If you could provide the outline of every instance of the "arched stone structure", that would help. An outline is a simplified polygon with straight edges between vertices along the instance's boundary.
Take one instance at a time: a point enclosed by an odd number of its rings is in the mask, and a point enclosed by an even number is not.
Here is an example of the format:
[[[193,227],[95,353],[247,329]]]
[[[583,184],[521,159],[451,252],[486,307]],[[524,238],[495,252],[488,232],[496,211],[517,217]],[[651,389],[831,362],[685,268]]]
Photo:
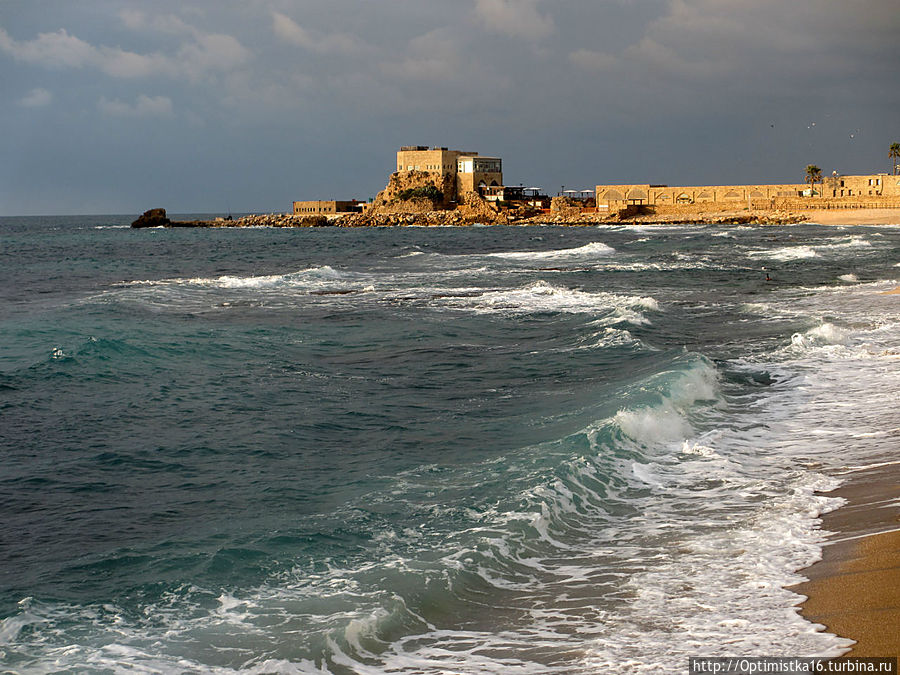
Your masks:
[[[638,188],[633,188],[627,193],[626,198],[629,200],[637,200],[646,201],[648,198],[647,192],[642,189]]]

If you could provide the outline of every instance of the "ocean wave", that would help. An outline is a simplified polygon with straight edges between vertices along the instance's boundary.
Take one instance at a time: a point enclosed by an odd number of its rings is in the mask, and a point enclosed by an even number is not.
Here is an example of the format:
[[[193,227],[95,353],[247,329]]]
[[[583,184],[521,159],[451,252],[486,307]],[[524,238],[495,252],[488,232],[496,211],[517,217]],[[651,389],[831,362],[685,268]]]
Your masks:
[[[817,246],[817,248],[824,249],[858,248],[868,248],[872,247],[872,243],[866,238],[859,236],[852,236],[844,240],[825,245]]]
[[[701,360],[687,370],[660,374],[643,387],[649,391],[656,390],[659,399],[654,405],[620,410],[612,421],[627,437],[644,445],[660,442],[682,441],[694,431],[686,415],[690,407],[701,401],[713,401],[718,399],[717,371],[711,363]]]
[[[821,257],[824,253],[825,255],[848,250],[871,248],[872,244],[868,239],[858,236],[853,236],[833,243],[790,246],[771,249],[760,249],[752,250],[747,253],[748,257],[763,257],[783,262]]]
[[[799,260],[819,257],[819,253],[811,246],[803,245],[773,249],[767,249],[750,251],[747,256],[754,257],[763,257],[778,261],[786,261]]]
[[[515,260],[536,260],[559,259],[582,257],[606,256],[616,253],[615,249],[605,244],[598,242],[592,242],[580,247],[545,251],[524,251],[502,252],[487,254],[491,257]]]
[[[616,348],[632,349],[654,351],[654,348],[648,345],[641,340],[637,338],[629,331],[625,329],[608,326],[604,326],[602,330],[590,336],[583,339],[572,349],[577,350],[607,349]],[[601,326],[605,321],[600,321]]]
[[[488,461],[467,466],[429,465],[390,478],[383,494],[358,497],[339,512],[341,536],[352,536],[358,526],[377,534],[364,556],[304,563],[253,588],[228,590],[181,586],[145,600],[137,610],[110,603],[81,606],[27,602],[0,626],[15,644],[3,646],[15,665],[37,654],[52,654],[55,667],[162,672],[254,673],[411,672],[436,675],[445,671],[496,674],[498,665],[528,674],[589,673],[624,663],[665,672],[679,668],[699,640],[716,656],[764,642],[783,653],[839,653],[848,642],[814,632],[790,607],[792,595],[781,586],[797,579],[792,570],[812,561],[818,553],[814,516],[835,502],[813,492],[834,485],[809,474],[759,470],[760,444],[743,430],[744,423],[717,410],[724,402],[715,365],[701,356],[676,356],[662,371],[633,383],[627,394],[635,401],[613,415],[565,438],[511,451]],[[407,505],[403,512],[422,514],[413,527],[391,527],[377,514]],[[74,621],[80,628],[77,646],[67,632]],[[772,455],[790,465],[789,449]],[[257,641],[266,648],[245,649]]]
[[[328,265],[301,270],[294,273],[243,277],[228,275],[215,277],[177,278],[158,280],[147,280],[124,282],[123,286],[193,286],[207,288],[236,289],[258,289],[273,288],[281,286],[294,286],[315,285],[324,282],[340,281],[353,278],[353,274],[338,271]]]
[[[793,347],[804,349],[835,345],[846,346],[851,343],[850,333],[846,330],[829,323],[824,323],[803,333],[794,333],[791,337],[791,343]]]
[[[481,312],[500,312],[531,313],[552,312],[575,313],[605,313],[608,321],[622,321],[638,325],[650,323],[642,312],[647,311],[655,312],[661,310],[658,303],[653,297],[629,296],[603,292],[593,293],[551,285],[544,281],[538,281],[523,287],[514,289],[486,291],[472,297],[451,300],[450,304],[457,307],[468,308]]]

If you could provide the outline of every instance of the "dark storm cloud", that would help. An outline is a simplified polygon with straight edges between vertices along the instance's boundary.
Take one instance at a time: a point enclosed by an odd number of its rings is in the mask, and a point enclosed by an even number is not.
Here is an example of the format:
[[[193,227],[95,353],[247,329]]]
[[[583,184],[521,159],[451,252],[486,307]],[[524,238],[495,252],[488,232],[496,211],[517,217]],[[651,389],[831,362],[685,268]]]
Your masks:
[[[853,2],[744,0],[416,0],[202,1],[110,4],[96,0],[7,3],[0,6],[0,74],[7,93],[0,112],[7,134],[0,149],[9,160],[0,171],[0,209],[3,213],[100,210],[138,211],[155,203],[184,210],[217,208],[227,200],[231,209],[285,210],[293,198],[370,196],[384,184],[398,144],[426,143],[478,149],[505,157],[508,181],[580,187],[611,180],[676,182],[791,180],[810,161],[849,172],[879,170],[888,144],[900,135],[897,122],[900,17],[895,0],[860,0]]]

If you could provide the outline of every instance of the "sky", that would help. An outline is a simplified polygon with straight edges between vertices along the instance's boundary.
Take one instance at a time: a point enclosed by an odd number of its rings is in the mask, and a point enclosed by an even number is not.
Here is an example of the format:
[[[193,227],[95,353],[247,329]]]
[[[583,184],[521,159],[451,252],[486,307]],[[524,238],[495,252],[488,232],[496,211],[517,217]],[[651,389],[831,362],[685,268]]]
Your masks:
[[[862,174],[889,171],[888,146],[900,139],[900,15],[895,0],[281,0],[0,0],[0,215],[139,213],[157,206],[174,213],[289,212],[292,200],[371,198],[385,186],[400,145],[437,145],[502,157],[506,184],[543,187],[548,193],[609,183],[647,183],[677,185],[804,182],[806,164],[817,164],[826,173]]]

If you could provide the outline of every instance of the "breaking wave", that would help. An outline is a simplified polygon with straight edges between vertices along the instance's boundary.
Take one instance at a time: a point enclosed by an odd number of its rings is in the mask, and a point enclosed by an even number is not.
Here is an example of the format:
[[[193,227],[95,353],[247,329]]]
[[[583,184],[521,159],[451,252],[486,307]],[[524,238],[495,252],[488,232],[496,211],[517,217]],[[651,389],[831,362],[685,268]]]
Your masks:
[[[514,260],[536,260],[563,259],[585,257],[607,256],[616,253],[615,249],[605,244],[598,242],[594,242],[575,248],[551,250],[547,251],[520,251],[495,253],[487,254],[492,257],[509,259]]]
[[[544,281],[539,281],[517,289],[487,291],[470,298],[454,299],[451,304],[484,312],[523,312],[528,313],[551,312],[576,313],[609,313],[612,318],[635,324],[645,324],[650,322],[642,312],[660,312],[659,303],[652,297],[629,296],[603,292],[593,293],[551,285]]]

